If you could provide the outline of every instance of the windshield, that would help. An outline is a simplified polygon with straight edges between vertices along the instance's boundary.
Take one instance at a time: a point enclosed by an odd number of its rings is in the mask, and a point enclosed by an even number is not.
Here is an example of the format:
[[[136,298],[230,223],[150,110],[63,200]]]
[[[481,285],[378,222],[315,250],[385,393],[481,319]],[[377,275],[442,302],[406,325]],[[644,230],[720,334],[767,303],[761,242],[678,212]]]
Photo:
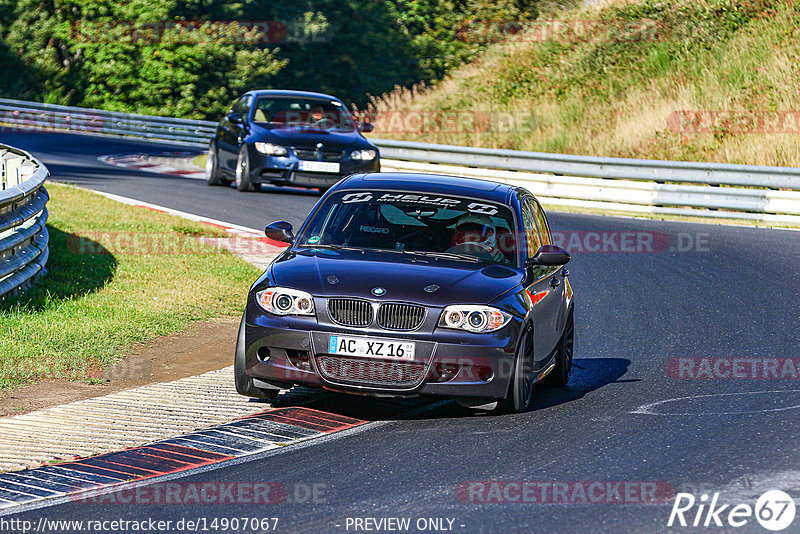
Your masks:
[[[298,247],[342,247],[390,251],[404,253],[421,253],[449,259],[516,266],[515,225],[511,210],[505,206],[480,200],[431,194],[427,195],[393,191],[345,191],[331,196],[315,214],[296,241]]]
[[[266,127],[283,129],[288,128],[311,129],[344,132],[352,132],[355,128],[355,124],[351,115],[339,101],[301,98],[291,98],[261,97],[256,102],[253,117],[254,122]]]

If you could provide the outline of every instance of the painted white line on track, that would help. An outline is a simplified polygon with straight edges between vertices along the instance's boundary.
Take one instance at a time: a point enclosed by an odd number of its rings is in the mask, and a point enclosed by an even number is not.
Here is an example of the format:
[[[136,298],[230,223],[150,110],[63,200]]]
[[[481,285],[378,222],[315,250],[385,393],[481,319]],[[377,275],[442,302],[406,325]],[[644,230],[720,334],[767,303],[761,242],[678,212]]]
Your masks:
[[[95,190],[87,189],[112,200],[125,204],[133,206],[142,207],[166,213],[190,220],[214,225],[233,232],[252,237],[259,237],[263,236],[263,231],[199,215],[159,205],[150,203],[119,195]]]
[[[757,391],[735,392],[704,394],[672,398],[642,405],[629,413],[636,414],[666,416],[697,416],[720,415],[738,415],[757,414],[775,412],[780,412],[800,408],[800,404],[794,404],[773,408],[768,408],[753,410],[713,411],[686,411],[685,407],[682,411],[675,411],[663,412],[657,411],[657,407],[670,403],[676,403],[686,401],[690,402],[701,399],[752,395],[800,393],[800,390],[770,390],[768,391]]]

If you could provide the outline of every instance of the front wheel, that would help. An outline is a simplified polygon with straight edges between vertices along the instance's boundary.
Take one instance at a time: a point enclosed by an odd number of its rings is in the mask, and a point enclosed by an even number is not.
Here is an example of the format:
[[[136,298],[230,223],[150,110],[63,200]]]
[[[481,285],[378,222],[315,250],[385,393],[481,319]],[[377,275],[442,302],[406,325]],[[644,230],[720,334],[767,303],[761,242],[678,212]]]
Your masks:
[[[272,400],[278,396],[280,390],[274,389],[264,389],[256,387],[253,382],[253,378],[246,373],[245,364],[245,348],[244,331],[245,325],[243,316],[240,326],[239,333],[237,339],[234,361],[234,380],[237,393],[249,397]]]
[[[235,181],[237,190],[242,191],[257,191],[256,187],[251,180],[249,158],[246,147],[244,145],[240,150],[237,160],[236,177]]]
[[[533,392],[534,386],[532,374],[533,364],[533,326],[529,323],[525,328],[519,344],[507,397],[499,402],[496,410],[500,413],[520,413],[530,409],[533,401]]]
[[[574,349],[574,308],[570,308],[566,324],[559,343],[556,356],[555,367],[545,378],[541,383],[547,387],[564,387],[568,383],[572,368]]]

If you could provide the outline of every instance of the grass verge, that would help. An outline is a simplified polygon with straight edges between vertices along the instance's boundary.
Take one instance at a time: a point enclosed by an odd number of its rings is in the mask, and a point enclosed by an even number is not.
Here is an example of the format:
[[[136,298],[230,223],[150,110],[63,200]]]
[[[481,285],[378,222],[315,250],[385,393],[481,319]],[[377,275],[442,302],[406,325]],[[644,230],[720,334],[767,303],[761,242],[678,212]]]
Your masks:
[[[193,322],[220,316],[233,316],[241,313],[249,286],[259,273],[257,269],[225,251],[202,242],[202,237],[219,237],[227,235],[219,229],[165,214],[120,204],[88,191],[50,183],[49,219],[50,245],[49,273],[33,288],[0,304],[0,389],[48,378],[91,379],[103,368],[119,360],[131,345],[157,336],[179,332]]]
[[[196,156],[191,160],[192,165],[193,165],[199,169],[205,169],[206,162],[208,157],[207,153],[203,153]]]

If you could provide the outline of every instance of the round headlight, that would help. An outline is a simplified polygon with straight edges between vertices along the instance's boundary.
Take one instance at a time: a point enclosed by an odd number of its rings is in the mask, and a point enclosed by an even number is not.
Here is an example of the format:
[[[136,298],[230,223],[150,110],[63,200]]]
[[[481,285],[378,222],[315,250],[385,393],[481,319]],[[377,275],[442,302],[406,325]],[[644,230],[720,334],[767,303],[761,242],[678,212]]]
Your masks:
[[[473,311],[467,316],[467,321],[471,329],[478,331],[482,330],[487,326],[488,320],[486,316],[483,312],[477,311]]]
[[[275,308],[279,311],[283,312],[287,312],[291,309],[293,304],[293,300],[291,296],[284,294],[279,294],[274,300]]]
[[[313,307],[313,301],[306,297],[299,297],[295,302],[295,306],[297,311],[302,313],[306,313],[310,311]]]
[[[445,316],[445,324],[449,327],[456,328],[460,326],[464,322],[464,318],[463,314],[459,311],[449,311]]]

